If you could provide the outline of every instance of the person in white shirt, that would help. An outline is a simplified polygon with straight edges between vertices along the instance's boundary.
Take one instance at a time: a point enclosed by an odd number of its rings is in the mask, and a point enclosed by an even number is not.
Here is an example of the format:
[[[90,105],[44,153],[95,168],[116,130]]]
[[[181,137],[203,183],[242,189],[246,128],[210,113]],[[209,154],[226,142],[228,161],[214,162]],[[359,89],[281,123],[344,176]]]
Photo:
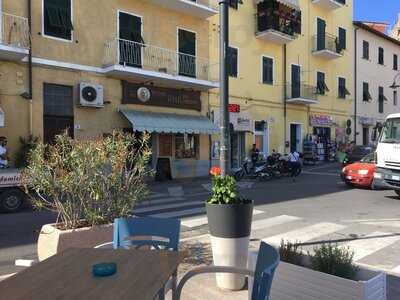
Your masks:
[[[300,154],[295,150],[289,154],[289,163],[291,170],[291,176],[294,182],[298,174],[298,171],[300,167]]]
[[[7,168],[8,166],[8,158],[6,144],[7,146],[7,141],[6,137],[2,136],[1,138],[0,136],[0,168]]]

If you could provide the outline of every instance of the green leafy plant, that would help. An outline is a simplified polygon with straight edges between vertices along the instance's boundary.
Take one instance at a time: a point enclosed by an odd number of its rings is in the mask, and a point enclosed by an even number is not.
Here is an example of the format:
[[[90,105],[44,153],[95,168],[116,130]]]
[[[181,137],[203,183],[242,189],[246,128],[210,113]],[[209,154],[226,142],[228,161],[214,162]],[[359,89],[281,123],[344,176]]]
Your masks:
[[[35,149],[39,142],[39,138],[32,135],[29,135],[27,138],[21,137],[19,139],[21,145],[19,150],[16,154],[15,161],[15,166],[18,168],[23,168],[27,167],[30,153],[33,149]]]
[[[236,180],[231,176],[225,176],[225,177],[217,175],[212,177],[212,197],[208,201],[208,203],[213,204],[239,204],[248,203],[249,201],[243,198],[238,194]]]
[[[312,269],[321,272],[352,280],[355,279],[358,269],[353,262],[354,253],[348,248],[340,247],[336,244],[328,243],[315,248],[314,249],[314,255],[310,256]]]
[[[110,223],[116,218],[130,216],[134,205],[142,200],[148,192],[144,179],[152,173],[145,167],[151,153],[147,146],[149,136],[145,135],[141,138],[136,138],[132,135],[115,132],[106,138],[81,141],[72,139],[66,134],[57,136],[54,145],[45,145],[41,143],[31,152],[29,164],[23,174],[26,184],[36,192],[38,196],[33,199],[33,203],[36,208],[58,212],[58,223],[65,229],[73,229],[85,226],[90,226]]]
[[[302,249],[297,243],[293,243],[289,241],[285,242],[282,238],[279,250],[281,261],[287,262],[288,263],[297,265],[302,266],[303,264],[302,259],[303,255],[302,253]]]

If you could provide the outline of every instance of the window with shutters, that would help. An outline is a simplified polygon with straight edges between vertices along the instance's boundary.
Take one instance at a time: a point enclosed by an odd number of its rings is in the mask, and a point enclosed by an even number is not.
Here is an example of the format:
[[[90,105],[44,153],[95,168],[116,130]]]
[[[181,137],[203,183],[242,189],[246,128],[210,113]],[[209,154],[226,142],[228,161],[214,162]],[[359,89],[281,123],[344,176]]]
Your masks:
[[[372,100],[372,98],[369,91],[369,83],[365,82],[363,82],[363,101],[368,102]]]
[[[228,74],[230,77],[234,77],[237,78],[238,76],[238,48],[233,47],[229,46],[228,49],[228,56],[227,54],[228,62]]]
[[[274,67],[274,62],[273,58],[272,58],[264,56],[262,58],[262,82],[265,84],[273,84],[274,76],[273,77]]]
[[[363,41],[363,54],[362,58],[365,59],[369,60],[369,42],[365,41]]]
[[[339,37],[338,35],[339,49],[341,51],[337,51],[340,52],[346,49],[347,45],[346,40],[347,33],[346,35],[346,29],[339,27]]]
[[[239,4],[243,4],[243,0],[229,0],[229,6],[234,9],[238,10],[239,6]]]
[[[346,79],[342,77],[339,77],[338,80],[338,98],[345,99],[347,95],[350,95],[350,93],[347,88],[346,85]]]
[[[398,55],[394,54],[393,57],[393,70],[396,70],[397,72],[398,68]]]
[[[329,89],[326,84],[325,77],[325,73],[318,71],[317,74],[317,84],[316,91],[317,89],[317,94],[321,95],[325,95],[325,93],[329,91]]]
[[[398,95],[397,91],[393,91],[393,105],[396,106],[398,105]]]
[[[383,65],[384,65],[384,49],[381,47],[379,47],[378,54],[378,64]]]
[[[43,0],[43,35],[47,36],[67,40],[72,40],[72,31],[74,30],[72,22],[72,7],[71,0]]]
[[[384,104],[385,98],[384,93],[384,89],[383,87],[379,87],[379,91],[378,106],[378,112],[380,113],[384,113]]]

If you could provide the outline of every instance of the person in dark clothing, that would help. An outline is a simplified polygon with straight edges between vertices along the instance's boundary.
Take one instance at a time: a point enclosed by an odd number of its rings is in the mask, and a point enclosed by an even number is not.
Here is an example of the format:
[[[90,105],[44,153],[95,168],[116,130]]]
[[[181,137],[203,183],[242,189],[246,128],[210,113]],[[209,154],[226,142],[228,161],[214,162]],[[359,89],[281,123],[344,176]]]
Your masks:
[[[251,155],[252,169],[254,171],[256,164],[259,158],[259,154],[260,152],[256,145],[257,144],[253,144],[253,147],[252,147],[250,155]]]
[[[289,165],[291,169],[291,176],[294,182],[298,174],[298,170],[301,168],[300,157],[299,153],[295,150],[289,154]]]

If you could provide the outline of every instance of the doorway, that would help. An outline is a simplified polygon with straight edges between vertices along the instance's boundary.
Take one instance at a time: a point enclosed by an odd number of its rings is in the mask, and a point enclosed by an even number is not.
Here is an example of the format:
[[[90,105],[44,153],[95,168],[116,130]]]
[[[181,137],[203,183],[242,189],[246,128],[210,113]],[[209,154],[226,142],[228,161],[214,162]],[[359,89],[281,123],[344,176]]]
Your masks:
[[[179,63],[178,61],[179,75],[191,77],[196,77],[196,33],[182,29],[178,29],[178,41]]]
[[[326,49],[326,21],[322,19],[318,18],[317,19],[317,51],[324,50]]]
[[[292,152],[294,151],[301,152],[301,124],[292,124],[294,123],[290,124],[290,151]]]
[[[73,95],[73,87],[60,85],[50,84],[45,83],[43,89],[43,139],[45,144],[51,144],[55,142],[55,137],[67,131],[67,134],[74,139],[74,118]]]
[[[119,18],[118,22],[119,26],[119,60],[121,65],[125,65],[133,67],[142,68],[143,61],[142,60],[143,55],[142,51],[144,43],[142,36],[142,18],[134,15],[122,12],[119,12]]]
[[[243,162],[246,157],[245,144],[245,133],[243,132],[233,132],[231,135],[230,139],[231,151],[231,167],[234,168],[238,168]]]
[[[264,157],[264,158],[268,157],[269,153],[269,138],[268,125],[269,124],[264,121],[256,121],[255,123],[254,140],[254,144],[255,142],[257,148]]]
[[[291,98],[300,98],[301,94],[301,67],[298,65],[292,65],[291,74]]]
[[[369,135],[370,137],[369,131],[369,127],[363,127],[363,146],[368,146],[369,144]]]

